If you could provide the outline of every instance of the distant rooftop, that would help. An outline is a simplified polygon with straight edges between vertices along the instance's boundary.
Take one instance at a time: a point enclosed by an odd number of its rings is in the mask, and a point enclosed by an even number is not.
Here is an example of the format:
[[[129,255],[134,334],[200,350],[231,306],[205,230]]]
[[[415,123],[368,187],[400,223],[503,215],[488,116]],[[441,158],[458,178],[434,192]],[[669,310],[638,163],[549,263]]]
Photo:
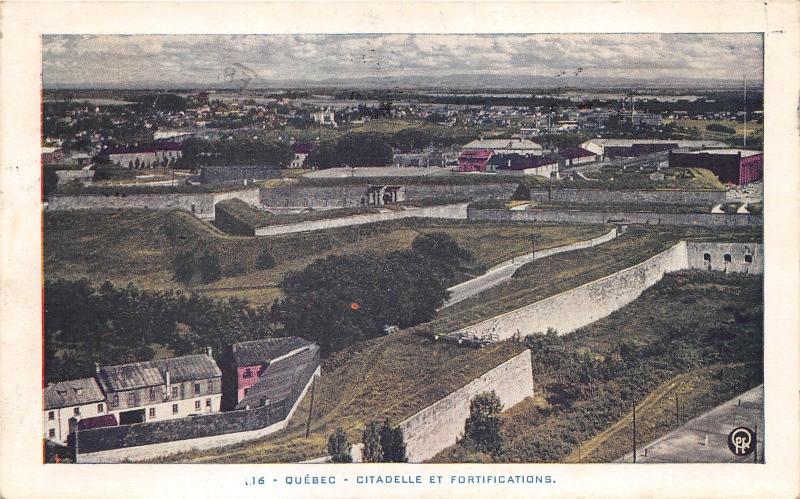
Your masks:
[[[170,381],[176,383],[195,380],[212,378],[221,376],[221,372],[215,361],[205,353],[166,359],[162,359],[112,366],[101,367],[98,378],[103,389],[107,392],[114,392],[161,385],[166,383],[166,370],[170,371]]]
[[[247,394],[237,405],[237,409],[258,407],[267,403],[276,403],[289,398],[293,391],[306,384],[319,364],[319,347],[309,343],[309,347],[287,357],[271,363],[261,375],[258,381],[248,390]]]
[[[748,157],[756,155],[763,154],[763,151],[756,150],[752,150],[736,149],[731,148],[727,149],[716,149],[697,151],[687,151],[687,153],[692,154],[706,154],[729,155],[736,155],[741,154],[742,157]]]
[[[480,140],[475,140],[465,145],[463,149],[528,149],[534,151],[538,151],[542,150],[542,146],[528,139],[484,139]]]
[[[591,144],[603,146],[608,146],[629,147],[636,144],[676,144],[682,148],[699,148],[703,147],[710,148],[725,148],[728,146],[724,142],[713,140],[674,140],[652,139],[624,139],[602,138],[596,138],[588,140],[581,145],[584,149],[587,144]]]

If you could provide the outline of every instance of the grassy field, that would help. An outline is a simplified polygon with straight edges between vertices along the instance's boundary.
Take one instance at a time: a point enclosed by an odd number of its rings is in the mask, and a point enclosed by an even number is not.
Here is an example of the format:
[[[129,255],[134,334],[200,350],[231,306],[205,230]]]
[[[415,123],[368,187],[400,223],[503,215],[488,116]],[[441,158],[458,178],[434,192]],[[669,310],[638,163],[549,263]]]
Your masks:
[[[524,345],[512,341],[494,344],[479,350],[456,347],[442,342],[431,342],[418,336],[402,332],[372,340],[348,348],[334,355],[323,364],[323,373],[316,388],[310,435],[305,438],[305,426],[308,419],[310,397],[306,396],[286,429],[261,440],[208,451],[186,453],[168,458],[168,462],[199,463],[234,463],[295,462],[325,455],[327,436],[340,426],[347,431],[351,442],[360,441],[360,433],[366,421],[387,418],[397,423],[450,393],[524,350]]]
[[[700,140],[723,140],[731,138],[735,136],[742,137],[744,130],[744,124],[729,120],[700,120],[681,119],[677,120],[664,120],[664,124],[673,124],[687,129],[696,128],[700,133]],[[748,138],[763,138],[763,123],[747,122],[747,134]],[[735,130],[735,135],[718,131],[708,130],[707,126],[712,124],[721,125]]]
[[[685,271],[668,275],[634,302],[612,314],[565,337],[557,352],[572,351],[585,363],[589,359],[606,370],[609,358],[618,365],[618,374],[606,377],[591,374],[581,383],[581,365],[551,363],[547,352],[534,352],[533,367],[536,397],[527,399],[503,414],[505,447],[500,462],[577,462],[579,457],[582,462],[610,462],[631,450],[631,404],[637,402],[637,433],[640,443],[649,442],[702,413],[760,383],[763,331],[762,300],[763,281],[762,277]],[[467,452],[459,446],[452,446],[434,458],[433,462],[491,461],[490,456]],[[738,338],[751,342],[754,351],[761,353],[744,360],[731,361],[735,348],[729,344]],[[569,403],[564,401],[563,388],[578,388],[583,393]],[[682,338],[698,339],[699,345],[676,340]],[[679,401],[677,419],[675,407],[676,395]],[[631,352],[620,359],[619,351]]]
[[[47,278],[87,278],[96,282],[107,280],[119,285],[131,282],[145,289],[188,289],[219,297],[235,296],[248,299],[254,304],[269,304],[280,295],[278,285],[286,272],[302,269],[316,259],[334,254],[379,253],[408,248],[415,237],[421,233],[444,232],[451,235],[459,244],[473,252],[476,258],[475,272],[499,262],[530,251],[530,225],[525,223],[502,223],[412,219],[273,237],[250,237],[230,236],[186,213],[139,210],[106,210],[100,211],[47,212],[44,218],[45,274]],[[186,288],[173,280],[169,264],[176,253],[194,248],[218,252],[224,270],[236,263],[246,269],[243,275],[225,277],[208,285],[192,285]],[[596,226],[559,226],[551,225],[535,229],[541,235],[540,248],[557,246],[598,236],[608,229]],[[256,258],[267,247],[277,262],[273,269],[261,270],[256,267]]]
[[[761,241],[761,231],[752,229],[716,229],[693,227],[645,227],[633,226],[622,236],[594,248],[564,253],[545,258],[525,265],[519,268],[512,279],[442,310],[434,321],[415,327],[415,331],[425,334],[450,332],[515,309],[608,275],[641,262],[684,239],[702,240]]]

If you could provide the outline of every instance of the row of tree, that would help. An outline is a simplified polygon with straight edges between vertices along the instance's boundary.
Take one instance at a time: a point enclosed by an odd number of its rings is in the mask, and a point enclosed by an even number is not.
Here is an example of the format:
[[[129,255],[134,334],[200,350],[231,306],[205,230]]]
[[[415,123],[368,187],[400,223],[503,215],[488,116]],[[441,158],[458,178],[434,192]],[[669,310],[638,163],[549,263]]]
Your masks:
[[[192,138],[185,140],[182,144],[182,156],[178,162],[178,167],[192,167],[214,165],[273,165],[277,167],[284,167],[288,166],[293,157],[290,147],[284,142],[250,138],[246,137],[235,137],[230,139],[211,140]]]

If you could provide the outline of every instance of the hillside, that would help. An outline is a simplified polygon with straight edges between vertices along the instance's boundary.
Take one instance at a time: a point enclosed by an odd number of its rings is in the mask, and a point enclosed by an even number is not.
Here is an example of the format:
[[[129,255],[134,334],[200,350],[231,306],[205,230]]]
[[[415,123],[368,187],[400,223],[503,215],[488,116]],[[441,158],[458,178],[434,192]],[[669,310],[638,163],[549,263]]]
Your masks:
[[[473,252],[476,258],[473,272],[530,251],[528,236],[531,230],[527,223],[496,223],[414,219],[271,237],[245,237],[228,235],[186,213],[142,210],[106,210],[102,211],[46,212],[44,218],[44,261],[45,277],[86,278],[100,282],[107,280],[120,285],[130,282],[147,289],[187,288],[172,279],[170,263],[175,254],[195,248],[219,254],[225,277],[208,285],[192,284],[188,289],[219,297],[235,296],[248,299],[255,304],[268,304],[281,294],[277,286],[287,272],[303,268],[318,258],[333,254],[382,253],[409,247],[413,238],[422,233],[443,232],[450,234],[460,245]],[[545,248],[596,237],[607,229],[595,226],[551,226],[537,227],[536,232],[543,235],[538,247]],[[273,255],[276,263],[273,269],[258,269],[256,263],[259,254],[266,249]],[[236,265],[244,272],[240,275],[228,275]]]

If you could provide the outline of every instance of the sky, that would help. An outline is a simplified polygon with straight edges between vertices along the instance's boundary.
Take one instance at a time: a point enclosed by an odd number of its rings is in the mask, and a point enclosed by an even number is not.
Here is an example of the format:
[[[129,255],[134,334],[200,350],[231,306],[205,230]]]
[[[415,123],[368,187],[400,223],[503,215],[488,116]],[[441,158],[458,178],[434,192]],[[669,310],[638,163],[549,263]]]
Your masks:
[[[745,71],[750,81],[762,82],[762,35],[756,34],[625,34],[439,35],[415,34],[325,35],[43,35],[43,79],[45,88],[63,86],[101,87],[145,87],[149,85],[219,85],[225,82],[246,79],[253,84],[297,80],[310,83],[334,80],[350,80],[379,77],[413,82],[415,78],[448,80],[463,75],[496,77],[505,81],[531,81],[531,77],[554,78],[576,86],[583,80],[625,78],[657,80],[741,80]]]

